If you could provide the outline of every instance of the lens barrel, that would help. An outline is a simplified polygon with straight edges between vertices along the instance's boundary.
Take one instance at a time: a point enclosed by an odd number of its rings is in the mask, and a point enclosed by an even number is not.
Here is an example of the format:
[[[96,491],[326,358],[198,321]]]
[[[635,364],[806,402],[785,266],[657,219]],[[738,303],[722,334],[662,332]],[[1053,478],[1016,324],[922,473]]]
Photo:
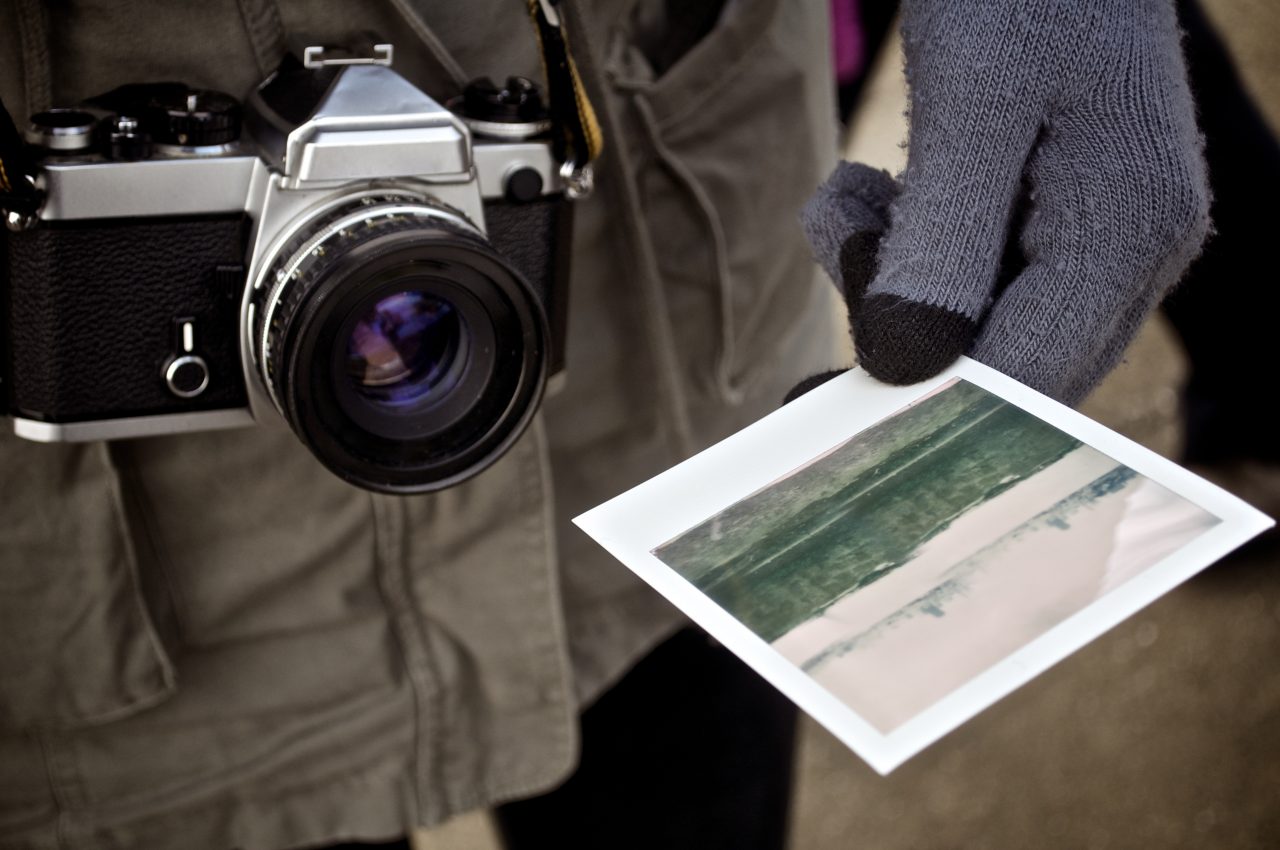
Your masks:
[[[366,489],[395,493],[425,492],[450,486],[490,466],[518,438],[533,416],[544,388],[549,334],[542,304],[529,283],[459,214],[421,198],[367,196],[329,212],[301,229],[279,253],[252,302],[250,333],[256,367],[275,406],[318,459],[339,476]]]

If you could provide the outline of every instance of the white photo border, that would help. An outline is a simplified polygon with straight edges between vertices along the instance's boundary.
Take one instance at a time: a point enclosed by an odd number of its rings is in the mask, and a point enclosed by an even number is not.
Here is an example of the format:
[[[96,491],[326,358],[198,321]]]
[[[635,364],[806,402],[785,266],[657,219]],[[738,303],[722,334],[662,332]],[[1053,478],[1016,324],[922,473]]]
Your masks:
[[[907,387],[886,386],[855,367],[692,458],[574,519],[579,527],[858,754],[883,775],[1003,697],[1274,524],[1273,520],[1234,496],[1151,451],[1002,374],[966,357],[933,379]],[[957,378],[968,381],[1025,410],[1220,518],[1214,527],[1001,660],[887,734],[882,733],[656,556],[651,551]]]

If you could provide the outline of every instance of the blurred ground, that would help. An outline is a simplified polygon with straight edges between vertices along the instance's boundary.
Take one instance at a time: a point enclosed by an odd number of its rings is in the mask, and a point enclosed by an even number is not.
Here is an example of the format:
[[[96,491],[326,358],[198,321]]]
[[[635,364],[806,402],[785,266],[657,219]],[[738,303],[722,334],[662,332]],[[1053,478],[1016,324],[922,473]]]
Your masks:
[[[1246,87],[1265,115],[1273,132],[1280,132],[1280,5],[1273,0],[1201,0],[1203,6],[1217,30],[1226,42],[1236,62]]]
[[[1217,850],[1275,850],[1280,847],[1280,543],[1273,541],[1248,548],[1206,571],[977,717],[884,779],[817,725],[803,721],[792,837],[792,850],[833,850],[837,848],[1009,850],[1104,850],[1198,848]],[[1178,456],[1178,392],[1187,364],[1167,324],[1158,316],[1148,323],[1119,367],[1082,407],[1088,415],[1167,456]],[[1245,81],[1274,128],[1280,128],[1280,4],[1272,0],[1206,0],[1205,6],[1236,56]],[[898,172],[905,161],[901,56],[890,49],[880,57],[846,155]],[[498,844],[484,814],[472,814],[418,837],[418,850],[497,850]]]

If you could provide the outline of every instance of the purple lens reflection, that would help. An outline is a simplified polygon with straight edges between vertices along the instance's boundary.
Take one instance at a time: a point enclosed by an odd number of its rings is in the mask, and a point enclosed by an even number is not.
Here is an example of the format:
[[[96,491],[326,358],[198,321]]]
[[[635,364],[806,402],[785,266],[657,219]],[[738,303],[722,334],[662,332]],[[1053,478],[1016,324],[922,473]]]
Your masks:
[[[417,291],[407,291],[391,295],[380,300],[357,322],[348,341],[347,374],[357,392],[369,399],[394,406],[408,405],[429,396],[449,373],[458,351],[461,335],[460,320],[453,305],[442,299]]]

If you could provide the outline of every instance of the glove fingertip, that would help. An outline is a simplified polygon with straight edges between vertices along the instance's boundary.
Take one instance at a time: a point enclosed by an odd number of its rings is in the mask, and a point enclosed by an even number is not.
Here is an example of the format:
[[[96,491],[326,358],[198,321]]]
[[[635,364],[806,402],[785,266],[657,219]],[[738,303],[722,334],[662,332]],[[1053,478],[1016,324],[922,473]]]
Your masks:
[[[867,372],[879,380],[896,385],[909,385],[932,377],[946,368],[973,346],[979,324],[973,319],[945,308],[888,294],[877,294],[866,299],[856,317],[854,330],[855,346],[860,363]]]

